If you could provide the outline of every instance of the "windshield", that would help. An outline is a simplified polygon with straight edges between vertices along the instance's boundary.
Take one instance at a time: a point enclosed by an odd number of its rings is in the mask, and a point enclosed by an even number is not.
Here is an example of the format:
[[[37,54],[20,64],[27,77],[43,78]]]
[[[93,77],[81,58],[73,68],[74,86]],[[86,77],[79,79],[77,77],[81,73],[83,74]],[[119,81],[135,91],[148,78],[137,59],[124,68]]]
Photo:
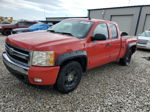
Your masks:
[[[145,31],[147,32],[143,32],[143,33],[139,35],[145,37],[150,37],[150,32],[149,31]]]
[[[90,29],[92,25],[92,22],[88,21],[76,20],[63,20],[65,21],[61,21],[60,23],[54,25],[47,30],[55,33],[60,33],[73,36],[78,38],[82,38],[86,37],[86,36]]]

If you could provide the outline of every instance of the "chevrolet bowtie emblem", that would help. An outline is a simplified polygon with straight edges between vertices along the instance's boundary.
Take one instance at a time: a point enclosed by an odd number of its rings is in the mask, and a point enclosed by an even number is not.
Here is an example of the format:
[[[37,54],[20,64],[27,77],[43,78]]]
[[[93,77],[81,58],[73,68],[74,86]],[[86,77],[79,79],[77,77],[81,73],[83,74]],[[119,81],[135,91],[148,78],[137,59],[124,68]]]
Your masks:
[[[9,48],[9,52],[12,56],[14,52],[13,48]]]

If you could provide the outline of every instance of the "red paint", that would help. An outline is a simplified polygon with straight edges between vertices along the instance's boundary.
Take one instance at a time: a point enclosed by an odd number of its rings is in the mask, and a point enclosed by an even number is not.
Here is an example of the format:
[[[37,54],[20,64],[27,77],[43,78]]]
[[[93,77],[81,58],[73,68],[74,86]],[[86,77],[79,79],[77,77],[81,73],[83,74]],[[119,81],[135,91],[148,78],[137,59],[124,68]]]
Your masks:
[[[118,34],[119,36],[121,32],[120,32],[118,28],[118,26],[115,22],[100,20],[77,19],[79,20],[88,21],[92,21],[93,23],[92,27],[88,34],[86,38],[82,39],[79,39],[75,37],[64,35],[52,33],[46,31],[25,33],[14,35],[9,36],[6,40],[8,42],[13,45],[35,51],[54,51],[55,53],[55,60],[57,59],[59,55],[69,52],[75,51],[84,50],[87,52],[88,60],[88,64],[87,69],[89,69],[108,63],[116,60],[122,58],[125,54],[127,47],[129,43],[137,42],[137,37],[120,38],[120,36],[116,39],[112,40],[110,32],[109,23],[113,23],[117,26]],[[32,84],[43,85],[50,85],[55,83],[60,69],[59,67],[30,67],[29,72],[29,79]],[[108,27],[109,33],[109,39],[104,41],[92,41],[91,38],[93,32],[95,28],[99,23],[106,23]],[[35,83],[32,78],[39,78],[43,79],[43,83]],[[110,44],[111,46],[106,48],[105,44]]]
[[[40,85],[51,85],[55,84],[58,74],[60,67],[36,67],[32,66],[28,71],[28,77],[29,81],[31,84]],[[34,82],[34,78],[38,78],[42,79],[42,82],[40,83]]]
[[[5,29],[9,29],[22,28],[27,28],[31,25],[36,23],[38,22],[32,21],[20,21],[15,24],[1,24],[0,33],[3,33]],[[23,23],[27,23],[25,22],[29,23],[31,23],[27,25],[27,24],[22,26],[18,24],[19,22]]]

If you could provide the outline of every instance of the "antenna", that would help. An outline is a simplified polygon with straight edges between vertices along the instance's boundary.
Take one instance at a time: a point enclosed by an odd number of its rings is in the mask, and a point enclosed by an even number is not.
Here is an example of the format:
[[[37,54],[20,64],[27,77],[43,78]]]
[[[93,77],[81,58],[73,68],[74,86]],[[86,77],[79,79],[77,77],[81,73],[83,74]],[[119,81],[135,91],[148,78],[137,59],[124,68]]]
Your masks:
[[[46,19],[45,8],[43,8],[44,14],[45,19]]]
[[[102,19],[104,19],[105,15],[105,10],[102,10]]]
[[[129,0],[128,3],[129,6],[131,1],[131,0]]]

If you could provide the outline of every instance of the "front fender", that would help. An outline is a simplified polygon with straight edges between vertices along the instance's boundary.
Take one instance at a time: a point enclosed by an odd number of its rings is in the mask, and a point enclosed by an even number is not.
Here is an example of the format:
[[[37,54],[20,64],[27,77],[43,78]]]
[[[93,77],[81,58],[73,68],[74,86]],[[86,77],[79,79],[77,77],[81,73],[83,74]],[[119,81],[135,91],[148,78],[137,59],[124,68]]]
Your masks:
[[[56,61],[56,65],[62,65],[62,63],[68,60],[75,59],[73,58],[85,57],[87,60],[87,55],[86,51],[75,51],[71,52],[62,54],[59,56],[58,57]]]

